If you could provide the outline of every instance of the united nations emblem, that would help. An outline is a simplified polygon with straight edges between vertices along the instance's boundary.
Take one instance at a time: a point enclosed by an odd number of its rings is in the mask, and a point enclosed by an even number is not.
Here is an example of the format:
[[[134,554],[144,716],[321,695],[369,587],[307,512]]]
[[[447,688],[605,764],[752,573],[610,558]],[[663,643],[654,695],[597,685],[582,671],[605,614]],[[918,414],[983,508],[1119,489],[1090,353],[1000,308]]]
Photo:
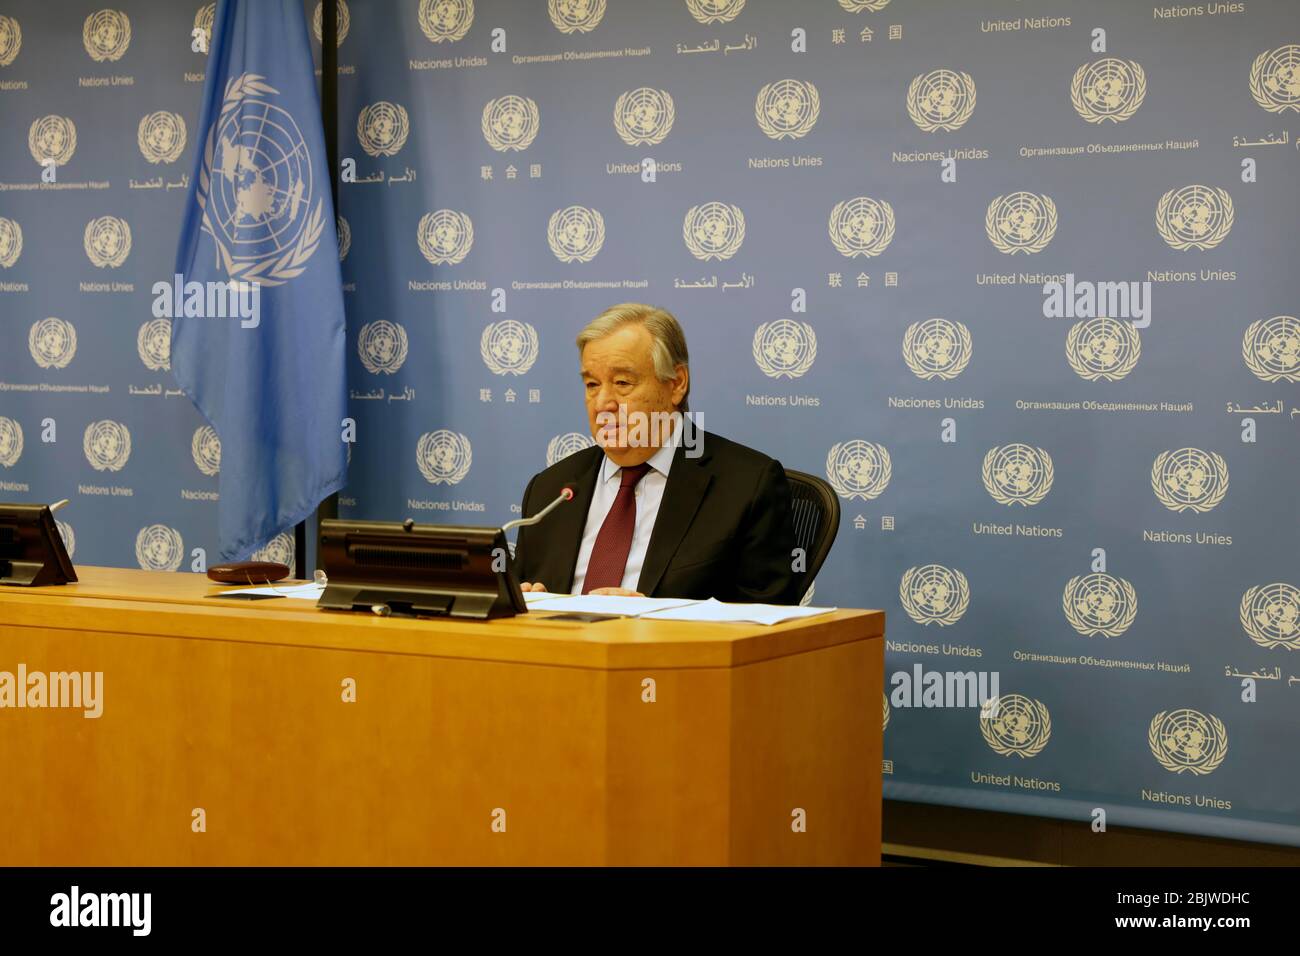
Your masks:
[[[77,141],[76,126],[70,118],[54,115],[49,115],[33,121],[29,129],[29,150],[34,160],[42,166],[51,161],[58,167],[67,163],[75,152]]]
[[[473,244],[474,232],[472,222],[467,214],[449,209],[441,209],[422,216],[417,229],[417,241],[421,252],[431,264],[458,264],[466,257]]]
[[[1051,489],[1054,473],[1052,459],[1045,450],[1018,442],[991,449],[983,460],[982,477],[985,488],[992,498],[1000,504],[1030,506],[1041,502]]]
[[[1142,104],[1148,86],[1143,68],[1135,62],[1108,57],[1080,66],[1074,74],[1070,89],[1071,101],[1077,113],[1090,123],[1101,123],[1107,120],[1118,123],[1131,117]]]
[[[915,77],[909,85],[906,102],[909,115],[918,128],[926,132],[958,130],[970,117],[976,104],[976,87],[969,73],[960,73],[945,69],[939,69]]]
[[[394,374],[401,368],[408,355],[408,337],[403,325],[384,320],[363,324],[358,334],[357,348],[360,359],[366,370],[372,374]]]
[[[1154,716],[1149,726],[1148,741],[1153,756],[1167,770],[1174,773],[1189,771],[1195,775],[1206,775],[1212,772],[1222,763],[1228,748],[1228,739],[1225,726],[1219,718],[1188,709],[1181,709],[1168,712],[1162,711]]]
[[[911,323],[905,333],[902,348],[903,357],[910,371],[920,379],[932,379],[951,380],[964,371],[972,356],[972,344],[970,332],[963,323],[950,321],[942,318],[933,318],[920,322]]]
[[[0,267],[8,268],[14,265],[21,254],[23,243],[23,239],[21,227],[16,221],[0,216]]]
[[[193,29],[202,30],[204,37],[204,52],[210,51],[211,47],[212,33],[215,16],[215,3],[209,3],[199,7],[195,16]]]
[[[899,591],[900,602],[907,613],[916,623],[924,625],[935,624],[942,626],[954,624],[963,616],[969,605],[970,594],[967,580],[963,572],[935,564],[909,568],[902,576]]]
[[[221,459],[221,444],[218,436],[214,429],[207,424],[196,429],[192,438],[192,456],[195,464],[204,475],[213,476],[219,474]]]
[[[1223,500],[1229,485],[1229,472],[1225,461],[1220,455],[1189,447],[1160,453],[1154,461],[1151,473],[1152,488],[1159,500],[1171,511],[1180,512],[1190,510],[1199,513],[1209,512]]]
[[[786,138],[797,139],[807,134],[816,123],[820,112],[820,99],[816,86],[810,82],[786,79],[765,85],[759,90],[755,105],[755,116],[760,129],[770,138],[778,140]]]
[[[882,732],[887,729],[891,714],[891,710],[889,705],[887,693],[882,692]]]
[[[429,40],[436,43],[458,41],[466,35],[474,19],[474,0],[421,0],[418,10],[418,21],[422,31]]]
[[[350,26],[350,12],[345,0],[337,0],[336,15],[336,46],[341,46],[348,33]],[[313,15],[313,31],[318,43],[323,43],[323,3],[318,0]]]
[[[1293,316],[1279,315],[1266,320],[1257,320],[1248,327],[1243,337],[1242,352],[1245,365],[1256,377],[1266,382],[1286,381],[1291,382],[1300,381],[1300,322]],[[2,228],[0,224],[0,253],[3,251]],[[4,260],[1,254],[0,263]]]
[[[505,320],[497,323],[489,323],[482,333],[480,345],[481,356],[488,369],[498,375],[523,375],[534,365],[539,353],[538,337],[535,329],[531,324],[512,320]]]
[[[1129,581],[1102,573],[1094,573],[1082,577],[1076,576],[1069,579],[1063,591],[1062,604],[1064,613],[1071,626],[1079,633],[1085,636],[1101,635],[1110,638],[1123,634],[1134,621],[1137,610],[1136,592]]]
[[[687,8],[693,17],[702,24],[725,23],[734,20],[744,8],[746,0],[685,0]]]
[[[159,111],[143,116],[138,127],[138,144],[142,154],[151,163],[172,163],[180,157],[185,147],[187,139],[185,122],[181,114],[165,111]]]
[[[358,114],[357,129],[358,142],[366,153],[372,157],[393,156],[404,146],[409,134],[409,119],[406,109],[401,105],[385,101],[380,101],[362,108]]]
[[[1300,45],[1290,44],[1261,54],[1254,60],[1250,73],[1250,91],[1256,102],[1267,111],[1279,113],[1288,110],[1300,112]]]
[[[606,9],[606,0],[548,0],[548,12],[553,25],[563,33],[570,34],[577,32],[589,32],[600,24]]]
[[[675,118],[675,107],[672,97],[667,91],[648,87],[642,87],[622,93],[618,98],[614,107],[613,122],[619,136],[628,145],[655,145],[661,143],[670,132]]]
[[[139,328],[137,336],[137,347],[139,356],[144,366],[152,371],[169,371],[170,365],[171,320],[163,318],[146,321]]]
[[[77,342],[75,329],[71,323],[59,318],[50,317],[36,322],[31,327],[29,333],[29,348],[32,356],[39,367],[61,369],[66,367],[75,355]]]
[[[208,131],[195,199],[202,210],[202,229],[212,236],[221,264],[231,279],[274,287],[299,276],[318,247],[324,226],[323,199],[317,199],[310,154],[304,137],[292,114],[268,99],[279,92],[256,74],[244,73],[228,82],[219,116]]]
[[[482,114],[481,127],[485,140],[493,149],[503,152],[511,150],[522,151],[532,144],[540,128],[540,117],[536,102],[530,98],[511,94],[490,100],[486,103]]]
[[[84,249],[93,265],[103,268],[108,267],[115,268],[121,266],[130,253],[132,241],[129,224],[123,219],[112,216],[103,216],[89,221],[84,231]]]
[[[738,206],[717,202],[709,202],[699,206],[692,206],[685,215],[683,226],[683,239],[689,251],[698,259],[706,261],[711,259],[724,260],[734,255],[743,242],[745,234],[745,221],[743,213]]]
[[[162,524],[154,524],[140,530],[136,539],[135,549],[137,561],[142,569],[154,571],[177,571],[184,555],[183,540],[178,530]]]
[[[568,263],[591,261],[602,248],[605,237],[605,226],[603,216],[597,211],[584,206],[572,205],[556,211],[549,219],[547,234],[548,242],[553,253],[560,261]]]
[[[338,244],[340,262],[345,260],[350,250],[351,239],[350,226],[347,220],[340,215],[336,217],[336,233]]]
[[[828,480],[838,495],[849,500],[857,499],[868,500],[876,498],[887,488],[892,472],[892,463],[888,451],[880,444],[855,439],[850,441],[834,444],[829,450],[826,463],[826,472]]]
[[[1135,366],[1139,358],[1141,345],[1138,331],[1131,322],[1105,317],[1075,323],[1068,331],[1065,350],[1068,363],[1076,374],[1088,381],[1117,381],[1125,377]]]
[[[990,706],[981,709],[980,728],[985,741],[996,753],[1006,756],[1014,754],[1022,758],[1032,758],[1043,750],[1050,738],[1052,726],[1049,711],[1042,702],[1019,694],[1000,695],[990,702]]]
[[[595,443],[590,437],[579,432],[570,432],[553,437],[547,444],[546,459],[548,467],[577,452],[590,447]]]
[[[287,532],[281,532],[260,548],[254,551],[250,556],[250,560],[257,561],[264,561],[282,564],[290,567],[290,578],[295,574],[294,543],[292,535]]]
[[[22,39],[21,29],[17,20],[8,16],[0,15],[0,67],[11,65],[20,51]]]
[[[816,336],[811,324],[785,319],[759,324],[753,337],[752,352],[756,364],[769,378],[797,378],[806,373],[816,359],[817,351]]]
[[[0,465],[11,468],[20,459],[23,449],[24,442],[22,428],[16,420],[0,415]]]
[[[466,476],[471,466],[472,452],[470,443],[466,436],[444,429],[422,434],[417,444],[417,463],[424,478],[432,484],[456,484]]]
[[[989,205],[986,216],[986,235],[998,250],[1007,254],[1023,253],[1030,254],[1040,251],[1051,241],[1057,228],[1058,216],[1054,201],[1049,196],[1020,191],[995,198]]]
[[[811,606],[815,592],[815,580],[809,584],[808,587],[800,601],[800,606]]]
[[[1217,247],[1228,234],[1234,221],[1234,208],[1230,195],[1221,188],[1193,185],[1164,192],[1158,204],[1155,218],[1158,231],[1167,244],[1176,250],[1199,249],[1204,250]]]
[[[83,44],[88,55],[97,62],[114,61],[120,59],[127,49],[131,39],[131,29],[129,17],[124,12],[105,9],[87,16],[83,25]]]
[[[1251,587],[1244,593],[1240,604],[1239,617],[1243,629],[1254,642],[1265,648],[1283,647],[1289,650],[1300,650],[1300,590],[1289,584],[1279,582],[1267,585]]]
[[[891,0],[839,0],[840,6],[848,12],[854,12],[871,11],[876,12],[882,10]]]
[[[126,426],[110,419],[90,423],[86,428],[83,437],[83,451],[89,463],[98,471],[120,471],[128,461],[131,450],[130,433]]]
[[[829,235],[834,246],[843,255],[850,258],[860,255],[871,257],[878,255],[886,249],[892,240],[895,229],[895,217],[890,203],[862,196],[836,203],[829,216]]]
[[[66,551],[70,559],[75,556],[75,533],[70,523],[56,520],[56,525],[63,542]]]

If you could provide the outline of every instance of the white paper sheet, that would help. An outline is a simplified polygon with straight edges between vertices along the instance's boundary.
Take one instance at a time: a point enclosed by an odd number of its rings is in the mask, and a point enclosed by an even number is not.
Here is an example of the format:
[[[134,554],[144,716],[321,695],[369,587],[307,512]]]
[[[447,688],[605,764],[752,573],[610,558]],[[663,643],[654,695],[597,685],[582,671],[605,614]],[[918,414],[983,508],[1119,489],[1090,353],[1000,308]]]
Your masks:
[[[584,595],[551,595],[548,599],[529,601],[529,610],[573,612],[616,615],[630,617],[638,617],[652,612],[692,603],[691,599],[655,598],[588,594]]]
[[[281,586],[277,585],[260,586],[221,592],[225,594],[272,594],[289,599],[317,601],[324,590],[324,586],[316,583]]]
[[[654,611],[644,615],[647,620],[670,620],[699,622],[746,623],[773,625],[787,621],[811,617],[836,611],[836,607],[814,607],[755,604],[726,603],[711,599]]]

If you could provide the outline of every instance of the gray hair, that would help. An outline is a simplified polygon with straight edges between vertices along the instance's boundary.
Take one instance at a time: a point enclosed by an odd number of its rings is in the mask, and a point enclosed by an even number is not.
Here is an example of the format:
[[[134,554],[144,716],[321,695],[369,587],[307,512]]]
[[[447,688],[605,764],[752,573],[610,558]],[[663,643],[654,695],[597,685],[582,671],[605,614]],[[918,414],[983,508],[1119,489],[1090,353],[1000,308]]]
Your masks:
[[[688,411],[689,382],[689,358],[685,335],[677,319],[666,310],[640,303],[623,303],[608,308],[585,326],[577,337],[576,342],[580,355],[587,344],[612,334],[625,325],[638,322],[646,328],[652,340],[651,352],[656,376],[660,381],[671,381],[675,376],[677,366],[685,366],[688,370],[687,389],[677,409],[682,412]]]

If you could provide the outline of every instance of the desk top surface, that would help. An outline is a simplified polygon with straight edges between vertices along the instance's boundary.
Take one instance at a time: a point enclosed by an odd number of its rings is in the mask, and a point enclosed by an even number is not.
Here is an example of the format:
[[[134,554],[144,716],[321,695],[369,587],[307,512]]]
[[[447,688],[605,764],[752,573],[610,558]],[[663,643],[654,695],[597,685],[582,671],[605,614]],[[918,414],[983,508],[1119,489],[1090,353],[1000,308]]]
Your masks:
[[[200,574],[79,566],[77,583],[39,588],[0,587],[0,625],[60,628],[133,634],[159,638],[217,640],[613,669],[636,667],[731,667],[884,635],[884,612],[843,609],[820,616],[773,626],[617,619],[590,623],[554,619],[554,614],[535,611],[509,618],[481,621],[440,618],[383,618],[357,613],[318,610],[312,602],[287,599],[235,603],[211,599],[229,587],[218,586]]]

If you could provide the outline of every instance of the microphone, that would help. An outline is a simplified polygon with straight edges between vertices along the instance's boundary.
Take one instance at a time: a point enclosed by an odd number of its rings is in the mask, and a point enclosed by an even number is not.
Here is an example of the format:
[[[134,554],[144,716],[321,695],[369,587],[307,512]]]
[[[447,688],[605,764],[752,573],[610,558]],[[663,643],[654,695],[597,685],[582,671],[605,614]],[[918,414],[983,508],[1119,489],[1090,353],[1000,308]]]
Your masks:
[[[572,499],[575,495],[571,487],[564,487],[560,495],[532,517],[513,520],[504,524],[501,529],[506,532],[517,527],[531,526],[539,522],[561,504]]]

